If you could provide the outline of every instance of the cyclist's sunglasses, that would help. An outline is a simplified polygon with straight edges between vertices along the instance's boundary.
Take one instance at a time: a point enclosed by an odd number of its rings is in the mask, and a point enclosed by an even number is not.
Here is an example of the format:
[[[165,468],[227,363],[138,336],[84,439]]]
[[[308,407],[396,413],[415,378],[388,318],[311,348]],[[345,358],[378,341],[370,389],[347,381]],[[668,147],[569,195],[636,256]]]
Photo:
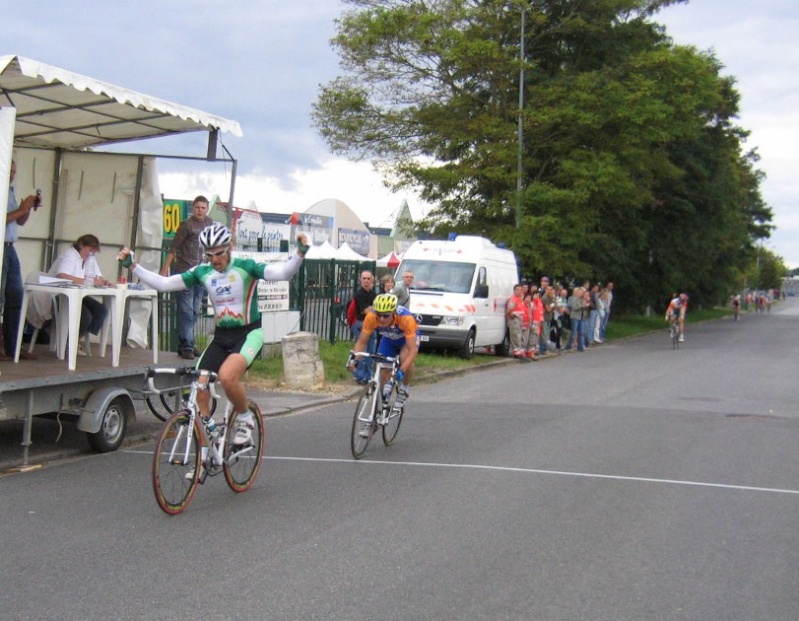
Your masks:
[[[211,259],[216,257],[220,257],[224,255],[224,254],[228,252],[228,249],[217,250],[219,251],[209,252],[205,252],[205,256],[207,259]]]
[[[380,319],[384,319],[392,317],[393,313],[376,313],[378,318]]]

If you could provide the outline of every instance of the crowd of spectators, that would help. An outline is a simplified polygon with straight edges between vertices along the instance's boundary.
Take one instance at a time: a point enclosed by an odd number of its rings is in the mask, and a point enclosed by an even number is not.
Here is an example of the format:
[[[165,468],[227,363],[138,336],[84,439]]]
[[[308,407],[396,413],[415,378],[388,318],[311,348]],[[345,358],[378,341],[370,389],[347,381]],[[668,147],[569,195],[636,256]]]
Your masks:
[[[613,298],[613,282],[592,284],[588,281],[573,288],[570,295],[566,287],[558,283],[552,284],[549,277],[543,276],[538,283],[523,280],[514,287],[514,293],[506,303],[506,314],[513,357],[529,359],[553,351],[557,353],[574,349],[581,352],[587,348],[604,342],[606,328],[610,317]]]

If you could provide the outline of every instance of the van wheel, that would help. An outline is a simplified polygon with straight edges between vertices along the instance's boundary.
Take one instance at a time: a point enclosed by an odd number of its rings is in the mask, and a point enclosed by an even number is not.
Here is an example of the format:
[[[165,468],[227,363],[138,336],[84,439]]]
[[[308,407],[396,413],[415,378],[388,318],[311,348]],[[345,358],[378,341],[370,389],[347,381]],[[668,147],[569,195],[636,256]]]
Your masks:
[[[473,356],[475,348],[475,330],[471,329],[468,334],[464,342],[461,346],[459,352],[460,357],[465,359],[469,359]]]
[[[503,341],[495,347],[495,352],[498,357],[507,357],[511,351],[509,333],[506,331]]]
[[[103,453],[114,451],[120,446],[124,438],[127,426],[127,414],[125,402],[122,398],[116,398],[108,406],[103,416],[101,428],[97,433],[87,433],[88,442],[91,448],[97,452]]]

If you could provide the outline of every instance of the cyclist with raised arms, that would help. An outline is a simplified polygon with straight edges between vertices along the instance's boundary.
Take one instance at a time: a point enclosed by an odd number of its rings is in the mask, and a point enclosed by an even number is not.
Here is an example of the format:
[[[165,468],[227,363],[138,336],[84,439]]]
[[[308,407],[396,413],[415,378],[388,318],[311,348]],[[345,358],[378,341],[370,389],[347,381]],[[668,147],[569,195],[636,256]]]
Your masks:
[[[286,262],[268,265],[251,259],[233,258],[231,254],[232,238],[231,230],[217,222],[200,231],[199,241],[207,263],[202,263],[180,274],[165,276],[150,271],[136,263],[132,251],[123,247],[118,256],[119,261],[144,283],[160,292],[181,291],[196,285],[204,286],[214,307],[216,329],[212,340],[198,360],[196,368],[217,373],[226,395],[238,414],[234,445],[244,445],[250,442],[254,425],[248,406],[246,390],[242,381],[243,376],[263,347],[263,336],[260,312],[258,308],[257,285],[259,280],[290,280],[299,269],[308,248],[306,235],[297,236],[297,251]],[[208,390],[198,392],[197,402],[204,420],[209,416],[210,396]]]
[[[371,335],[375,330],[380,337],[377,353],[392,358],[399,356],[401,364],[396,374],[396,379],[399,383],[395,407],[402,407],[408,397],[410,384],[413,377],[420,339],[420,335],[418,325],[414,317],[407,308],[398,305],[398,297],[386,292],[375,297],[371,311],[366,314],[361,333],[353,348],[354,352],[364,352]],[[380,379],[381,387],[389,380],[389,370],[385,369]],[[347,367],[352,371],[357,363],[354,359]]]
[[[684,342],[684,327],[689,297],[686,293],[681,293],[670,301],[666,311],[665,320],[671,323],[678,321],[680,333],[679,338],[679,342]]]

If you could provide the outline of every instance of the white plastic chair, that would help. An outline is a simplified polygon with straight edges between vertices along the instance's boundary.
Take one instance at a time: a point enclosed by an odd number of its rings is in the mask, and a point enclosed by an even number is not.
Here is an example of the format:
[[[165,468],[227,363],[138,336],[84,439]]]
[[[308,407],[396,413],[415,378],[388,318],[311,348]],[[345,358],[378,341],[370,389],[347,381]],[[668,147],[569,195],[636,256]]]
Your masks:
[[[58,296],[54,295],[52,298],[52,317],[49,334],[50,334],[49,345],[51,351],[56,351],[59,335],[58,306]],[[40,329],[35,327],[29,344],[28,352],[32,353],[35,345],[37,341]]]

